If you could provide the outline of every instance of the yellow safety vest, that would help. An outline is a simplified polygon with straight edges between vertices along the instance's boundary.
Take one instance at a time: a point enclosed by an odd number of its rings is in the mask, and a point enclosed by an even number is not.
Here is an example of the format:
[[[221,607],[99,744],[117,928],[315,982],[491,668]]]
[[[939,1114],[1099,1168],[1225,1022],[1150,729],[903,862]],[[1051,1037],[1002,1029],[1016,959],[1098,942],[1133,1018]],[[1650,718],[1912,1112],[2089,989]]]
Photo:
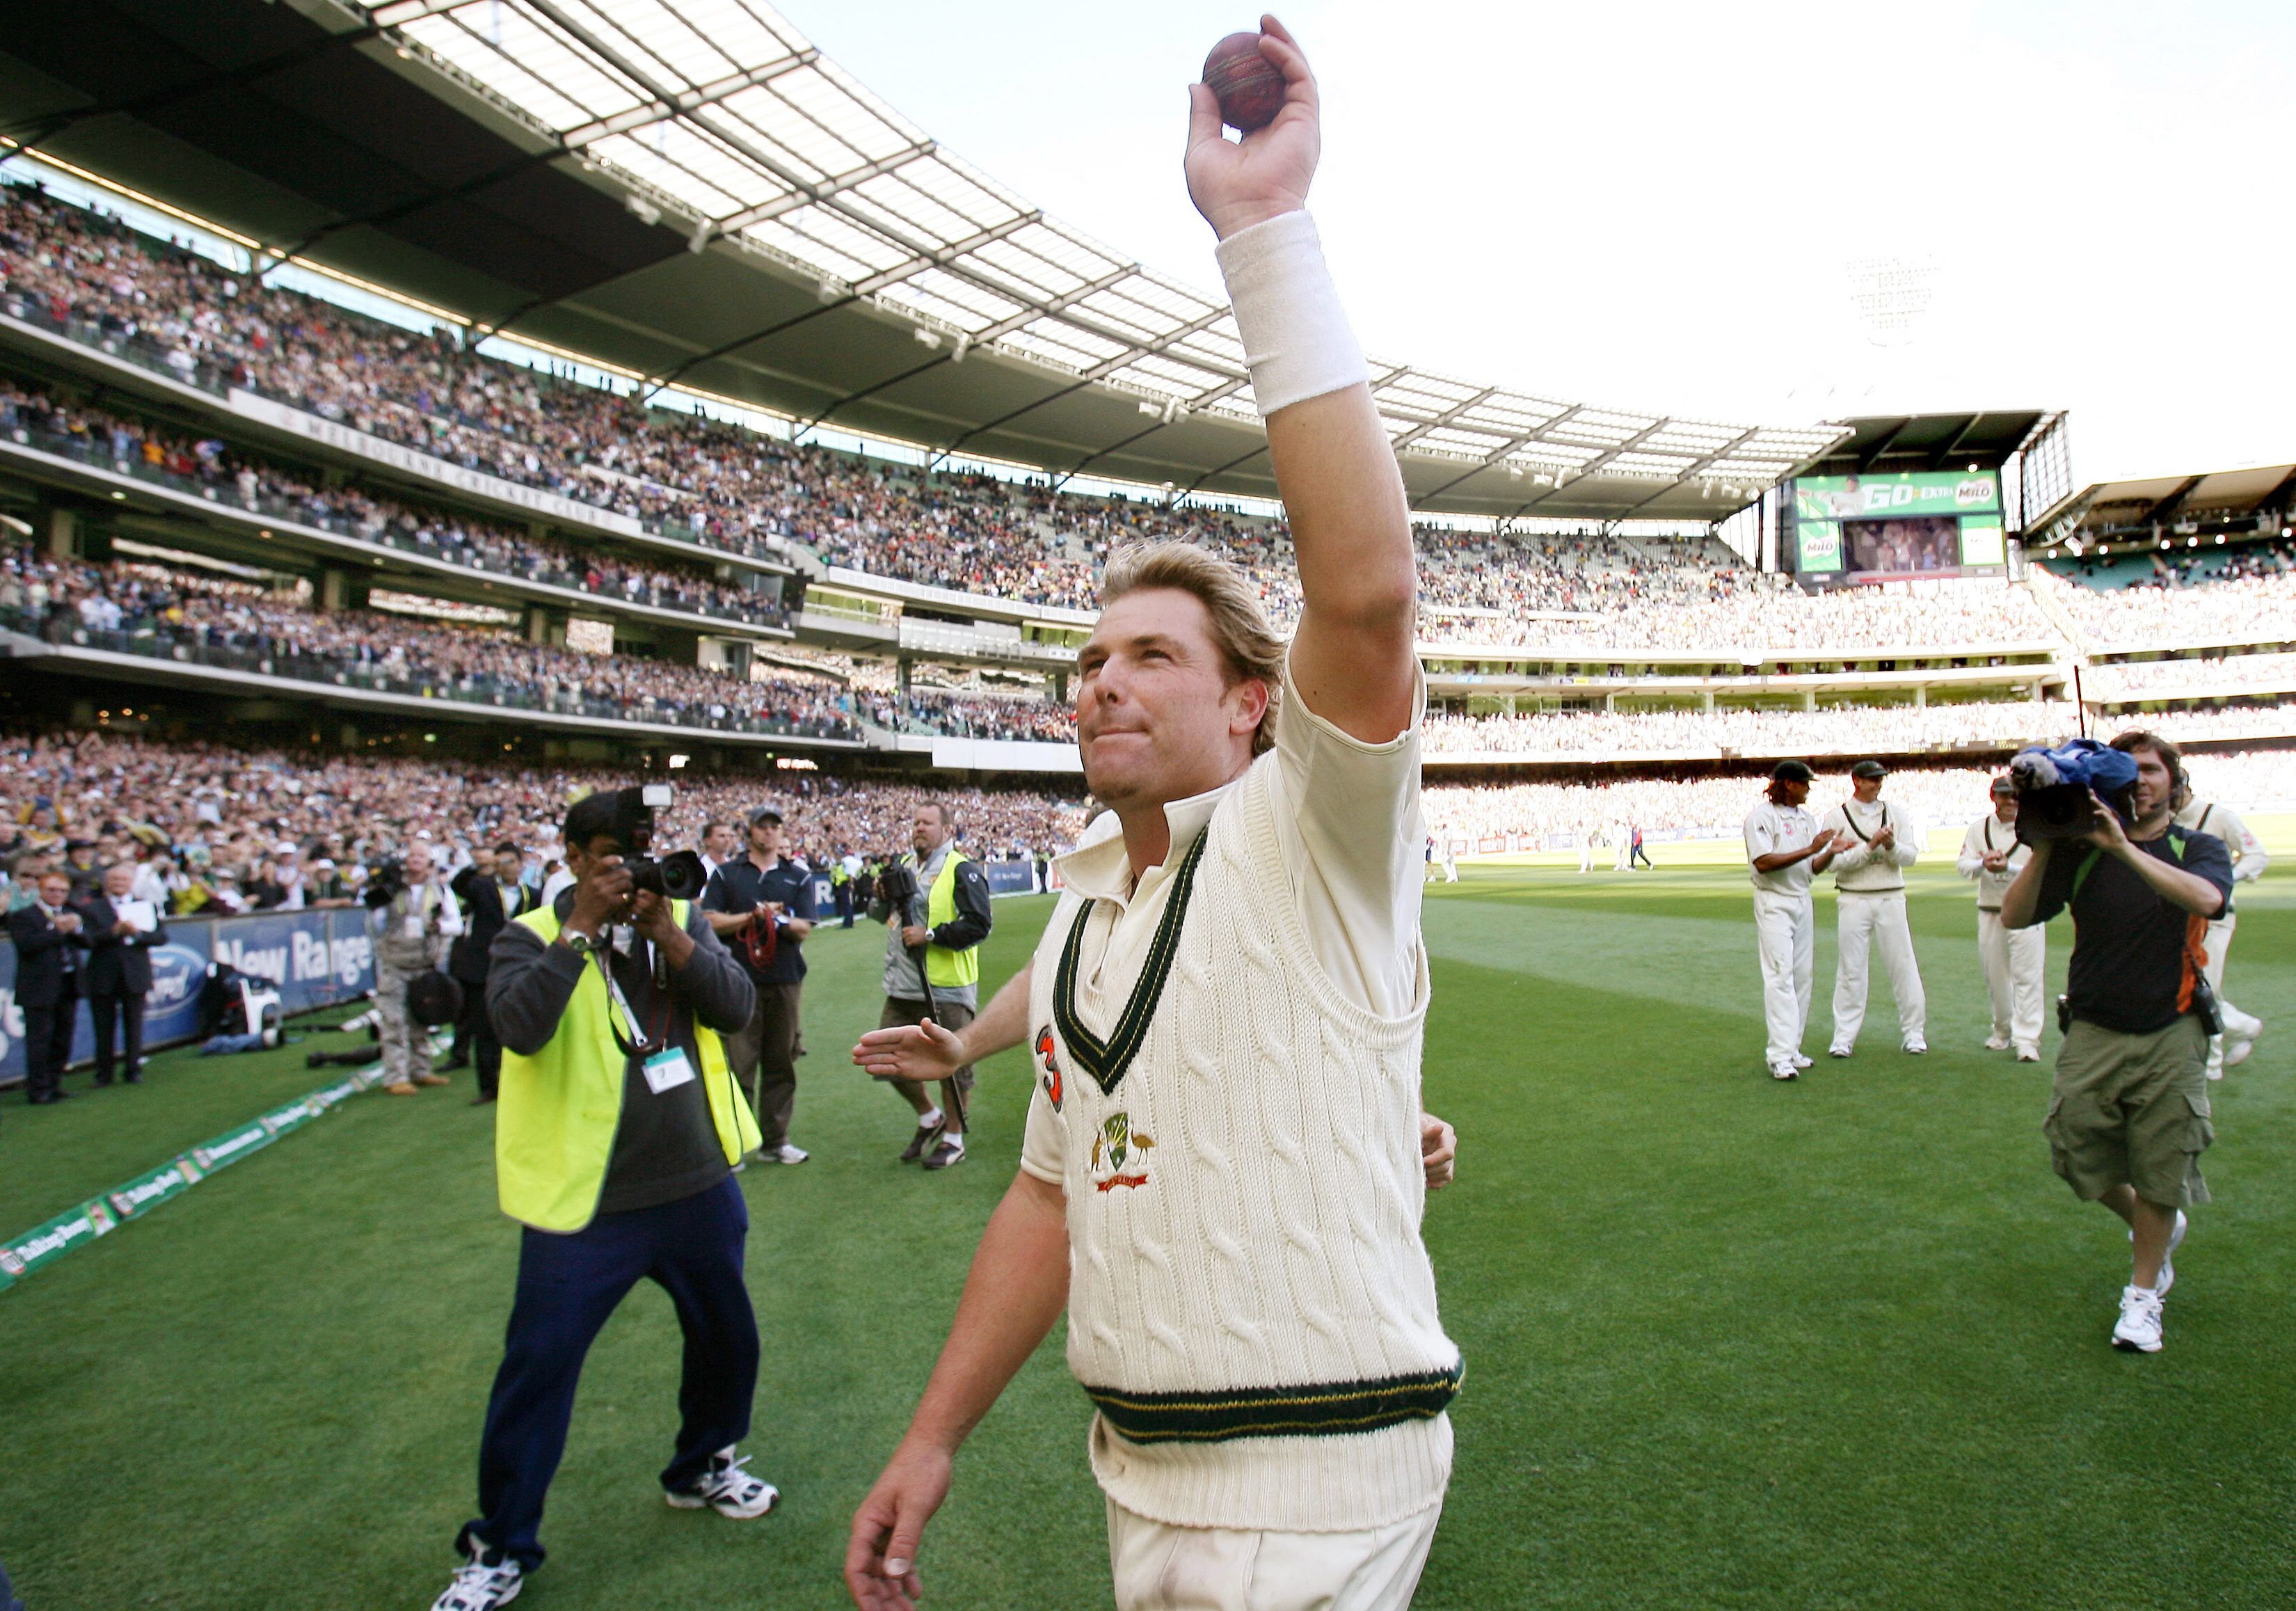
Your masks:
[[[928,985],[949,988],[977,984],[980,974],[978,945],[960,950],[929,943],[926,951],[924,973]],[[935,929],[954,920],[957,914],[955,899],[958,866],[967,859],[952,848],[928,895],[927,927]]]
[[[611,1031],[607,990],[596,966],[586,965],[554,1036],[531,1057],[504,1048],[496,1113],[498,1201],[505,1215],[548,1232],[576,1232],[592,1221],[605,1179],[626,1089],[626,1061]],[[762,1132],[733,1077],[719,1034],[696,1021],[694,1037],[709,1113],[729,1165],[758,1145]],[[551,944],[561,931],[555,910],[547,907],[513,919]],[[684,927],[690,903],[675,901],[673,920]]]

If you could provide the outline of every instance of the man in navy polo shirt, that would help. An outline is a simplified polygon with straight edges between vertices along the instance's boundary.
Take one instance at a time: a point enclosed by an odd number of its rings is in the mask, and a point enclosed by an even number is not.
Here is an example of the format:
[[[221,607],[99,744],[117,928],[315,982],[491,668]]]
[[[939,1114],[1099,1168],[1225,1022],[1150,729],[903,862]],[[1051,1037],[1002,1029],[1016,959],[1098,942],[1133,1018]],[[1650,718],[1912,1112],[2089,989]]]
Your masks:
[[[749,1089],[762,1136],[757,1156],[763,1163],[799,1163],[810,1155],[788,1139],[796,1086],[794,1062],[800,1034],[800,995],[806,967],[801,947],[816,916],[811,870],[785,854],[785,821],[777,808],[761,805],[749,816],[749,853],[721,864],[711,875],[701,902],[713,929],[749,974],[757,991],[757,1004],[746,1028],[726,1038],[729,1061],[736,1080]]]

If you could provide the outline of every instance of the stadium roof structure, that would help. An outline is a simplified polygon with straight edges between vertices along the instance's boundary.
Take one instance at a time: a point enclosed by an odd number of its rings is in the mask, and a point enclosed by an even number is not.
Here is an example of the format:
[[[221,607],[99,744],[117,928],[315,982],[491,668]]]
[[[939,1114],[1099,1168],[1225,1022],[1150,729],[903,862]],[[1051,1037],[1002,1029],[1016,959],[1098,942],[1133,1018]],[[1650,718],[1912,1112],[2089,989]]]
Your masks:
[[[1841,438],[1798,468],[1796,474],[1830,475],[1939,472],[1956,467],[1997,468],[2063,418],[2062,413],[2032,408],[1864,417],[1849,420]]]
[[[828,61],[782,17],[752,0],[217,0],[184,9],[86,0],[24,10],[0,44],[0,125],[20,149],[85,169],[258,243],[264,252],[332,270],[565,355],[818,424],[1075,474],[1217,493],[1272,497],[1274,483],[1234,324],[1223,300],[1140,265],[1046,214],[951,154]],[[1430,512],[1591,521],[1721,519],[1843,437],[1841,426],[1739,426],[1580,403],[1374,359],[1375,391],[1415,507]]]
[[[2133,547],[2169,547],[2177,538],[2197,538],[2201,534],[2280,530],[2296,500],[2296,463],[2208,473],[2130,479],[2095,483],[2070,495],[2040,514],[2032,525],[2029,545],[2092,551]]]

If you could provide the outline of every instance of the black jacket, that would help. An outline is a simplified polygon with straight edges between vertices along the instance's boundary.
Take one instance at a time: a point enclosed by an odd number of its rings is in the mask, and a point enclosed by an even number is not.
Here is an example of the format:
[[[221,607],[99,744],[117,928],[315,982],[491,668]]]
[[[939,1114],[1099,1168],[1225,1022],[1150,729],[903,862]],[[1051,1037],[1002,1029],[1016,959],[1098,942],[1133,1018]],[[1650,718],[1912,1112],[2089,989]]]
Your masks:
[[[16,1001],[21,1006],[36,1007],[53,1007],[64,997],[65,961],[70,958],[75,976],[86,969],[87,941],[85,926],[79,934],[67,935],[56,927],[45,905],[37,900],[8,915],[7,930],[17,953]]]
[[[475,867],[466,867],[449,883],[452,892],[465,908],[465,933],[454,941],[449,949],[447,973],[460,982],[483,983],[488,975],[489,951],[495,939],[507,923],[526,910],[526,889],[521,885],[511,909],[505,910],[498,885],[491,876],[480,876]]]
[[[152,988],[151,949],[167,943],[165,923],[156,924],[152,933],[119,936],[112,932],[119,917],[108,897],[100,893],[71,908],[80,913],[89,951],[81,988],[84,994],[94,996],[144,995]]]

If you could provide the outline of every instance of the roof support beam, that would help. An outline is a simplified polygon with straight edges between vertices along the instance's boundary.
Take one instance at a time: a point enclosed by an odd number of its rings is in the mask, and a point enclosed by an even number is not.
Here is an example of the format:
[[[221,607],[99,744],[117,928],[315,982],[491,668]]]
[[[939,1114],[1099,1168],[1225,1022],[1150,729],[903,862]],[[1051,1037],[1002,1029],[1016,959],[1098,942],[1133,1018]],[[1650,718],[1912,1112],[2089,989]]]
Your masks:
[[[1412,506],[1423,507],[1431,499],[1503,461],[1510,455],[1534,441],[1541,440],[1554,428],[1567,422],[1583,409],[1584,405],[1574,404],[1569,406],[1553,418],[1544,422],[1532,432],[1521,434],[1504,444],[1473,467],[1442,483],[1421,497]]]
[[[1451,424],[1497,392],[1499,388],[1494,386],[1484,389],[1440,414],[1413,427],[1393,439],[1391,446],[1398,451],[1431,432]]]
[[[834,176],[808,192],[796,192],[710,222],[706,227],[709,234],[729,235],[808,205],[892,172],[914,161],[934,154],[938,143],[927,140],[863,166]]]
[[[1682,470],[1672,481],[1665,484],[1633,505],[1618,518],[1621,520],[1628,518],[1674,489],[1699,477],[1699,473],[1728,456],[1759,433],[1759,427],[1747,427],[1727,443]]]

